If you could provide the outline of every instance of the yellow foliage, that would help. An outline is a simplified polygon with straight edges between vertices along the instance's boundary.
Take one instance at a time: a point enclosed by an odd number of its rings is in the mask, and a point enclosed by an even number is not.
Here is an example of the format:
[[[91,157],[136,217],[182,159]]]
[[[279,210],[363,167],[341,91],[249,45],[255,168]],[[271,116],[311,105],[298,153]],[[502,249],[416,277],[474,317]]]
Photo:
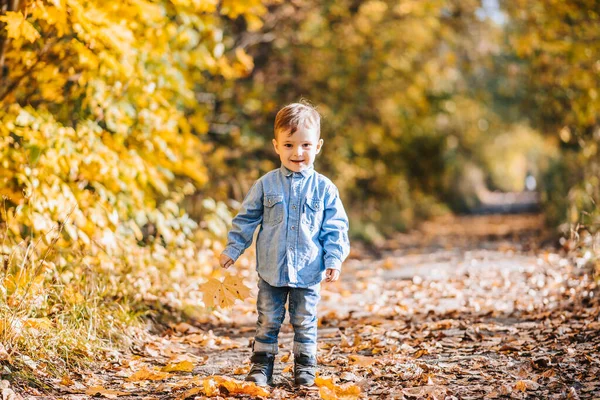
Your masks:
[[[160,295],[181,307],[181,295],[192,276],[201,281],[212,271],[213,237],[208,233],[197,243],[197,223],[188,216],[181,205],[184,198],[210,182],[206,159],[221,164],[224,155],[213,157],[214,146],[206,137],[215,110],[198,104],[198,91],[219,90],[206,88],[213,81],[226,81],[248,75],[253,66],[252,58],[235,44],[226,28],[230,18],[245,18],[255,26],[266,9],[259,0],[232,2],[222,9],[217,1],[138,0],[127,2],[33,0],[19,3],[21,9],[0,11],[1,68],[4,72],[0,78],[0,241],[5,273],[0,276],[0,316],[15,322],[1,328],[11,340],[6,345],[39,358],[26,339],[67,325],[70,330],[53,347],[74,349],[77,358],[89,354],[86,346],[113,335],[121,323],[112,317],[121,312],[131,321],[129,302],[138,304]],[[150,371],[133,379],[157,379],[167,372]],[[85,346],[73,346],[73,330],[86,337]],[[189,370],[188,363],[168,367],[178,371]]]
[[[30,22],[26,20],[24,16],[20,11],[16,12],[8,11],[5,16],[0,16],[0,21],[7,23],[5,27],[7,31],[7,37],[14,39],[18,39],[22,38],[30,42],[34,41],[40,37],[39,33]]]

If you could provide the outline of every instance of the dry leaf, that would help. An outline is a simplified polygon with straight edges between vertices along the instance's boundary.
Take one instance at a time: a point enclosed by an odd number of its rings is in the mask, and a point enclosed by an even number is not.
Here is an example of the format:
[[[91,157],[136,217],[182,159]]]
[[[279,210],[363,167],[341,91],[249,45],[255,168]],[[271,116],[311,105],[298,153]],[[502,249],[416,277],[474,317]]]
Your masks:
[[[106,389],[101,386],[95,386],[88,388],[85,393],[86,395],[91,396],[101,395],[101,396],[112,399],[119,397],[117,396],[122,396],[131,395],[131,393],[114,390]]]
[[[215,396],[220,395],[219,387],[224,387],[229,394],[245,394],[253,396],[266,397],[270,396],[270,392],[263,388],[251,382],[240,381],[232,378],[219,376],[212,376],[204,379],[203,383],[204,391],[207,396]]]
[[[23,400],[22,396],[15,392],[10,387],[10,383],[6,380],[2,380],[0,383],[0,388],[1,392],[2,400]]]
[[[425,349],[420,349],[412,356],[417,359],[425,355],[429,354],[429,351]]]
[[[222,282],[217,279],[213,278],[200,287],[203,293],[203,299],[206,307],[212,308],[216,307],[227,308],[232,307],[237,299],[243,300],[250,296],[250,289],[243,284],[242,278],[231,275],[228,275]]]
[[[317,376],[314,383],[320,388],[319,391],[321,398],[335,400],[333,399],[348,400],[355,400],[359,398],[362,390],[356,385],[350,383],[342,385],[335,384],[332,377],[324,377]]]
[[[203,391],[203,388],[199,387],[195,387],[188,390],[176,398],[179,400],[184,400],[190,397],[194,396]]]
[[[61,380],[60,384],[68,387],[74,385],[75,383],[68,375],[64,375],[62,379]]]
[[[238,375],[247,374],[250,370],[251,366],[249,365],[245,366],[236,368],[233,372],[233,374]]]
[[[361,367],[366,367],[374,365],[374,364],[379,362],[379,359],[372,357],[365,356],[354,354],[348,356],[348,358],[351,364],[357,365]]]
[[[520,380],[515,384],[515,390],[521,391],[524,392],[527,390],[527,385],[524,381]]]
[[[194,364],[192,362],[185,360],[187,361],[182,361],[178,363],[171,363],[162,368],[161,371],[166,372],[192,372],[194,368]]]
[[[293,369],[293,364],[291,364],[287,365],[283,370],[282,373],[286,374],[287,373],[291,373]]]
[[[147,380],[162,380],[170,377],[172,375],[167,372],[151,370],[147,368],[143,368],[132,375],[125,380],[132,382],[142,381]]]

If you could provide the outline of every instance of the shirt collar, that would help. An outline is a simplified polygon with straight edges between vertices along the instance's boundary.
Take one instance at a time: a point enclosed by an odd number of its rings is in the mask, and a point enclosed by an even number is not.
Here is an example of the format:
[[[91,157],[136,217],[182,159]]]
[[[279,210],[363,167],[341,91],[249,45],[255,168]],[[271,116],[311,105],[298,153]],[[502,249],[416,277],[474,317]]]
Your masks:
[[[299,172],[297,172],[303,176],[303,177],[307,177],[311,175],[314,171],[314,167],[311,165],[310,167]],[[280,168],[281,172],[287,177],[295,173],[287,168],[282,164]]]

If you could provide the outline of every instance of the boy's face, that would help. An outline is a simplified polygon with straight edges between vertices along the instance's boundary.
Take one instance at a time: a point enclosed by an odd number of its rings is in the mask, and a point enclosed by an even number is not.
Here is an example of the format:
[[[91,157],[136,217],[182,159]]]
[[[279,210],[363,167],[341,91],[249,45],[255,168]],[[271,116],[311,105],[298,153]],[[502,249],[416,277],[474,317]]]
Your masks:
[[[319,138],[317,131],[315,127],[307,127],[303,126],[298,128],[294,134],[289,137],[288,132],[284,131],[277,132],[277,138],[272,140],[276,152],[280,157],[281,161],[285,167],[294,172],[299,172],[309,168],[313,165],[316,155],[320,152],[323,140]]]

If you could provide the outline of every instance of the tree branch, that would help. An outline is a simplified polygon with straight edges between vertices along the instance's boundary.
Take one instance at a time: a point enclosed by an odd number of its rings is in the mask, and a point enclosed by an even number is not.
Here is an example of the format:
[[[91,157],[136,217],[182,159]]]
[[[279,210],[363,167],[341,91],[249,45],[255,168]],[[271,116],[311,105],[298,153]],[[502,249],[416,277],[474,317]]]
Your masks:
[[[58,40],[53,40],[55,41],[49,40],[44,46],[41,50],[37,59],[24,73],[13,81],[0,95],[0,103],[5,99],[7,95],[11,93],[19,84],[21,81],[31,73],[49,50]]]

